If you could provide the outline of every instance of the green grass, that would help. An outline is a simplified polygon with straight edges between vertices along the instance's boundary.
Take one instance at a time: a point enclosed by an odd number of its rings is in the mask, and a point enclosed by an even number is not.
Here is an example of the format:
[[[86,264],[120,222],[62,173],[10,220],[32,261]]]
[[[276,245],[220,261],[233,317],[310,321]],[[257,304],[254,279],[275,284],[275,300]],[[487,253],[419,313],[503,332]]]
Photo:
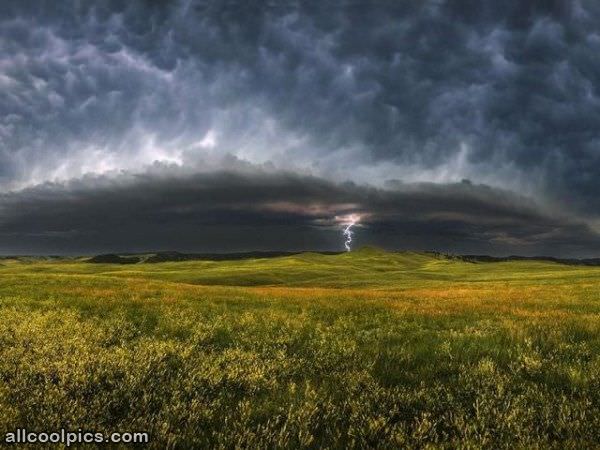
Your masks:
[[[63,427],[108,431],[149,431],[154,448],[365,448],[431,447],[496,448],[528,447],[583,448],[600,446],[600,269],[542,262],[468,263],[415,253],[392,254],[369,250],[334,256],[311,254],[260,260],[119,265],[97,265],[76,261],[1,261],[0,276],[0,433],[21,427],[48,431]]]

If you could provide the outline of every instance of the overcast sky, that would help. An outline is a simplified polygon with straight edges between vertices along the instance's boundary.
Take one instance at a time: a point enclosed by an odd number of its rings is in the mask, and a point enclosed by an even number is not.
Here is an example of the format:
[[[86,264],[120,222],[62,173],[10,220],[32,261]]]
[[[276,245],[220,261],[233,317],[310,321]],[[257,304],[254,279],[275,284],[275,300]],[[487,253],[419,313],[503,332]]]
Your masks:
[[[0,253],[89,253],[154,250],[207,251],[278,250],[343,250],[344,218],[352,213],[362,217],[354,236],[355,246],[374,244],[393,250],[410,249],[470,253],[575,256],[600,256],[600,5],[596,0],[464,0],[162,1],[4,0],[0,2]]]

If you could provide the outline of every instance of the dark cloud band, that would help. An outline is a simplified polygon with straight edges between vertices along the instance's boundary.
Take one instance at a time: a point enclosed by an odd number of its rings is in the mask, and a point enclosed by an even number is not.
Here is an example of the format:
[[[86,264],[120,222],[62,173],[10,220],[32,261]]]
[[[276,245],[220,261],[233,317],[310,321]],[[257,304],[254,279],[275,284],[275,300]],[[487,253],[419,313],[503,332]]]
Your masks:
[[[191,224],[230,224],[237,197],[239,223],[301,224],[310,239],[295,242],[298,232],[286,234],[284,246],[295,247],[318,241],[322,247],[334,247],[334,239],[314,224],[352,205],[370,206],[373,220],[368,233],[392,246],[420,245],[418,238],[406,238],[426,220],[439,224],[430,231],[454,235],[437,243],[444,248],[481,245],[483,241],[528,252],[544,240],[567,248],[566,235],[575,247],[592,240],[588,226],[598,220],[600,97],[599,31],[600,7],[593,0],[487,1],[251,1],[102,1],[96,2],[7,0],[0,3],[0,192],[29,187],[20,194],[4,194],[3,232],[18,233],[18,217],[7,205],[27,211],[27,202],[55,205],[56,217],[47,209],[37,229],[28,221],[29,233],[91,232],[90,224],[125,220],[105,213],[104,203],[129,211],[128,223]],[[270,190],[253,179],[219,190],[223,172],[238,172],[248,164],[262,164],[275,186]],[[151,172],[154,165],[176,164],[181,170],[167,182]],[[83,178],[92,184],[79,192],[77,182],[31,187],[47,181]],[[215,191],[191,190],[187,184],[192,177],[215,186]],[[504,191],[525,192],[535,199],[536,207]],[[212,208],[200,212],[186,203],[187,196]],[[402,179],[406,185],[383,188],[386,179]],[[568,221],[539,213],[541,209],[573,218]],[[351,179],[358,185],[325,184],[322,178],[338,182]],[[476,185],[455,184],[463,178],[472,179]],[[149,239],[161,238],[159,228]],[[137,175],[118,176],[121,170]],[[70,212],[86,210],[87,216]],[[357,187],[370,184],[380,189]]]
[[[443,185],[390,183],[387,189],[360,186],[350,183],[338,184],[314,177],[260,169],[232,172],[215,172],[186,175],[172,169],[160,173],[111,177],[89,177],[64,184],[47,184],[0,196],[0,244],[6,253],[28,251],[91,253],[106,251],[182,250],[197,251],[340,249],[342,245],[340,217],[355,212],[362,216],[361,225],[355,233],[358,244],[375,244],[394,249],[420,249],[499,254],[507,253],[546,254],[560,256],[587,256],[598,249],[598,236],[583,223],[565,218],[553,218],[532,201],[508,192],[466,182]]]

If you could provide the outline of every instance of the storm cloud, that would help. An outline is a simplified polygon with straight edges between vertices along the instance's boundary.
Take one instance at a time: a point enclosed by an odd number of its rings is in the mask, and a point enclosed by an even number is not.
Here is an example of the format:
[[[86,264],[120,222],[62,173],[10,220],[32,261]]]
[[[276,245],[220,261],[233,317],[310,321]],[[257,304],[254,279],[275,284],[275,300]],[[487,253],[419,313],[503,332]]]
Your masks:
[[[29,248],[46,252],[92,253],[106,250],[117,251],[171,250],[200,251],[269,250],[342,249],[341,222],[348,213],[359,214],[362,218],[355,237],[359,245],[378,245],[400,249],[434,248],[438,250],[498,254],[517,252],[530,255],[553,254],[559,247],[563,255],[589,255],[598,250],[597,236],[585,223],[567,218],[551,216],[530,200],[510,192],[468,182],[445,184],[389,182],[386,189],[362,186],[352,183],[336,183],[312,176],[254,168],[233,172],[225,171],[185,174],[177,167],[162,167],[144,175],[92,176],[66,183],[49,183],[0,196],[0,244],[5,250]]]
[[[334,217],[355,212],[364,214],[364,226],[356,231],[362,241],[396,249],[405,248],[466,252],[592,256],[598,247],[600,168],[600,58],[600,6],[592,0],[550,1],[294,1],[7,1],[0,3],[0,252],[78,252],[165,249],[212,251],[267,249],[337,249],[340,244]]]

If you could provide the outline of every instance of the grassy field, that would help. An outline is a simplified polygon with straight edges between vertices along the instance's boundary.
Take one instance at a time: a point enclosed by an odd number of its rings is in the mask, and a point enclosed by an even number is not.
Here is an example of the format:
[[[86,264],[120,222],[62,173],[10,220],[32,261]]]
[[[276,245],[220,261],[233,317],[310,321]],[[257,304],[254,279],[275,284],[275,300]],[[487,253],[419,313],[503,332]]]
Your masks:
[[[496,448],[600,448],[600,269],[533,261],[477,264],[414,253],[389,254],[370,249],[341,255],[306,254],[272,259],[212,262],[203,261],[126,265],[90,264],[80,261],[0,260],[0,433],[22,427],[32,430],[83,429],[106,431],[148,431],[155,448],[365,448],[431,447]]]

